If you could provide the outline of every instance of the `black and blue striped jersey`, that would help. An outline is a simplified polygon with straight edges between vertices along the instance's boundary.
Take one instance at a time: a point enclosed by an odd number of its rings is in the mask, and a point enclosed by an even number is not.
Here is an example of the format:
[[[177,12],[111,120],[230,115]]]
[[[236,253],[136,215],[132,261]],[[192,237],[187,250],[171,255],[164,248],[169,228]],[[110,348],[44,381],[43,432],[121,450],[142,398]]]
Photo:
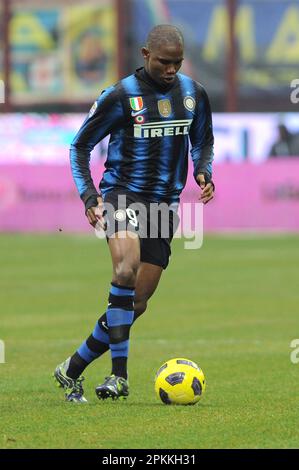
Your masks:
[[[207,182],[212,176],[213,144],[214,143],[211,113],[208,97],[202,85],[185,75],[179,73],[172,84],[162,88],[154,82],[146,71],[142,68],[104,91],[98,98],[71,145],[70,159],[73,177],[82,200],[86,202],[88,198],[97,194],[90,172],[90,153],[96,144],[106,136],[110,134],[105,170],[102,177],[99,188],[104,197],[107,192],[115,188],[123,188],[140,194],[152,202],[177,202],[185,185],[187,176],[189,139],[191,143],[191,154],[194,166],[194,177],[199,173],[205,173]]]

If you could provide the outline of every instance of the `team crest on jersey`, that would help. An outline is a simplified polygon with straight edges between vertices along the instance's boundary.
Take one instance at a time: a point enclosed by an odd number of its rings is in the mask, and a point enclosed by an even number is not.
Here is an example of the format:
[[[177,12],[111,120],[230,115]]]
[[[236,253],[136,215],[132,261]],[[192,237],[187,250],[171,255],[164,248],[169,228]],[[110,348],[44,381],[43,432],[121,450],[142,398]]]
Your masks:
[[[95,114],[97,107],[97,101],[95,101],[89,112],[89,118],[93,116]]]
[[[171,115],[172,111],[171,103],[169,99],[163,99],[158,101],[158,108],[159,112],[162,117],[168,117]]]
[[[190,96],[186,96],[184,99],[183,104],[184,102],[184,107],[189,111],[191,112],[194,111],[195,107],[195,103],[196,105],[194,98]]]
[[[143,101],[142,97],[138,96],[140,97],[132,97],[128,100],[130,100],[130,104],[131,108],[135,111],[139,111],[142,110],[143,106]]]

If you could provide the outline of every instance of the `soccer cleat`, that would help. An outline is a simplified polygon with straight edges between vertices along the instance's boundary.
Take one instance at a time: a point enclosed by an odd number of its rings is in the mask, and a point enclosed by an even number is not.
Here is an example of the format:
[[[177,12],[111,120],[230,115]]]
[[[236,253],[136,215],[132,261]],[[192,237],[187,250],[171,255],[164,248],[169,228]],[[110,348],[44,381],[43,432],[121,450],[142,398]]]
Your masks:
[[[120,399],[125,399],[129,394],[129,385],[127,380],[121,377],[116,376],[112,375],[105,378],[105,382],[101,385],[97,386],[95,390],[98,398],[103,400],[108,398],[112,398],[112,400]]]
[[[56,382],[57,386],[65,390],[65,395],[66,401],[78,403],[87,403],[87,401],[83,395],[84,391],[82,385],[84,378],[85,377],[81,376],[77,379],[73,379],[67,376],[66,372],[69,362],[68,358],[66,361],[56,367],[53,376]]]

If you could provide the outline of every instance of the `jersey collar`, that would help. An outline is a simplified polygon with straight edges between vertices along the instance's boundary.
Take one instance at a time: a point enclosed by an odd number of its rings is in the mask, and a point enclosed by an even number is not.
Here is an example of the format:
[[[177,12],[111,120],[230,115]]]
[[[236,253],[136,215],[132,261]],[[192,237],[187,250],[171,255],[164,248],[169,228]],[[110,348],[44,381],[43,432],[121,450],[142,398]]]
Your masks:
[[[146,71],[144,67],[139,67],[141,68],[136,69],[136,76],[152,87],[153,87],[157,90],[163,93],[166,93],[170,91],[178,82],[178,77],[176,76],[173,82],[174,83],[162,85],[159,84],[154,80],[152,78]]]

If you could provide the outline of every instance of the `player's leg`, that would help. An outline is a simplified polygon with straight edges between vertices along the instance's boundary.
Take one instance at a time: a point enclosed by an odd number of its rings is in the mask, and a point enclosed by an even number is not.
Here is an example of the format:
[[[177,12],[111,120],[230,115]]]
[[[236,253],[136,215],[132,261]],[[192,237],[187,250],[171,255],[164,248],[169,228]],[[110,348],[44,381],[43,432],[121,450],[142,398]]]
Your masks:
[[[145,311],[148,299],[152,296],[157,287],[163,270],[167,268],[170,254],[170,246],[169,242],[161,239],[143,239],[141,242],[141,262],[138,268],[136,280],[133,321]],[[80,375],[89,363],[90,363],[109,349],[109,328],[107,324],[106,312],[98,321],[92,334],[82,344],[75,354],[61,365],[64,371],[67,371],[67,375],[75,380],[81,379]],[[124,282],[124,278],[128,283],[130,278],[131,264],[130,255],[126,260],[130,262],[124,262],[123,250],[117,241],[114,250],[114,269],[113,280],[119,283]],[[126,357],[115,359],[115,373],[126,364]],[[111,246],[116,243],[111,242]]]
[[[154,293],[159,283],[163,269],[162,267],[148,263],[142,263],[141,261],[137,272],[135,292],[134,303],[134,311],[133,322],[146,311],[148,301]],[[105,312],[100,318],[97,323],[98,328],[102,329],[102,333],[106,334],[104,341],[96,340],[94,336],[92,337],[94,352],[98,352],[100,356],[109,349],[109,337],[108,332],[107,317]],[[88,340],[90,345],[91,340],[89,336]],[[80,373],[82,373],[84,369],[82,369]]]
[[[123,395],[127,394],[127,362],[129,343],[129,333],[134,314],[133,308],[135,292],[135,286],[137,273],[140,262],[140,245],[138,235],[131,232],[117,232],[114,237],[109,239],[109,245],[113,267],[113,273],[106,314],[107,325],[108,329],[104,332],[98,321],[92,334],[79,348],[74,355],[56,368],[54,376],[59,386],[65,389],[65,393],[67,401],[84,401],[81,374],[86,366],[105,351],[110,348],[112,359],[112,376],[122,378],[116,386],[122,386]]]
[[[121,325],[121,313],[120,306],[132,308],[133,304],[123,295],[129,293],[126,286],[124,291],[122,286],[118,284],[121,280],[117,274],[117,262],[114,271],[114,280],[112,287],[114,295],[110,294],[108,308],[106,313],[108,326],[108,330],[112,360],[112,372],[110,376],[106,378],[104,383],[96,387],[96,393],[99,399],[126,397],[129,393],[127,377],[127,363],[129,340],[129,333],[131,324]],[[135,318],[140,315],[145,311],[148,300],[155,290],[158,284],[161,274],[162,268],[148,264],[142,264],[138,270],[136,281],[136,290],[135,297],[136,301]],[[117,298],[114,294],[118,294],[122,297]],[[128,266],[124,271],[129,272]],[[119,273],[122,271],[119,265]],[[122,322],[126,321],[126,316]]]
[[[134,312],[133,323],[143,313],[144,313],[147,307],[147,302],[154,293],[159,283],[163,269],[162,267],[148,263],[141,262],[137,272],[135,292],[134,303]],[[106,311],[99,319],[93,332],[86,341],[86,342],[81,345],[83,347],[85,343],[95,355],[90,357],[90,362],[97,357],[99,357],[109,349],[109,338]],[[75,377],[78,377],[83,371],[88,364],[85,362],[76,363],[74,360]]]
[[[87,339],[81,345],[71,358],[68,371],[71,377],[78,378],[89,364],[94,360],[109,350],[109,338],[106,311],[98,320],[93,331]],[[148,263],[140,263],[137,273],[136,282],[134,304],[134,312],[133,323],[146,310],[148,301],[155,291],[160,280],[163,269],[159,266]],[[86,357],[85,361],[82,356]]]
[[[159,283],[163,269],[161,266],[154,265],[149,263],[141,262],[138,268],[136,280],[134,303],[134,313],[133,324],[140,315],[144,313],[147,307],[147,302],[154,293]],[[98,319],[98,325],[107,336],[104,339],[104,344],[100,340],[99,344],[95,345],[97,347],[96,352],[102,354],[109,349],[108,342],[108,330],[106,312]]]
[[[106,314],[110,349],[112,362],[112,368],[111,375],[107,377],[104,383],[96,387],[96,393],[99,399],[126,397],[129,393],[128,389],[127,374],[127,363],[129,348],[129,335],[134,316],[134,306],[135,288],[137,273],[140,262],[140,244],[138,234],[128,231],[120,231],[109,239],[109,246],[113,267],[113,273]]]
[[[55,372],[57,376],[56,380],[61,387],[67,387],[67,395],[70,401],[84,401],[82,385],[83,378],[81,375],[89,364],[109,350],[109,339],[106,312],[98,320],[93,331],[90,335],[81,345],[70,358],[58,366]],[[136,280],[134,307],[134,314],[133,323],[140,315],[144,313],[147,307],[147,302],[154,293],[159,283],[163,269],[161,266],[154,265],[149,263],[141,262],[138,268]],[[80,389],[82,399],[80,400]],[[76,387],[79,392],[76,393]]]
[[[145,262],[141,262],[138,271],[137,275],[135,292],[134,307],[134,321],[141,315],[146,311],[148,301],[152,296],[156,290],[160,280],[163,270],[162,266],[155,265]]]
[[[106,233],[109,243],[113,265],[113,281],[116,281],[116,285],[111,284],[108,308],[106,315],[108,330],[103,331],[97,323],[92,335],[81,345],[76,353],[57,367],[54,374],[57,384],[65,390],[66,399],[70,401],[79,401],[78,397],[83,397],[82,378],[80,374],[88,364],[103,353],[112,342],[112,351],[113,359],[124,354],[126,342],[118,338],[114,337],[119,333],[125,338],[125,330],[129,331],[129,327],[132,322],[133,307],[128,304],[133,304],[136,275],[140,258],[140,248],[138,235],[130,233],[128,237],[123,237],[120,232],[129,230],[133,232],[138,224],[135,212],[127,210],[128,203],[126,196],[112,190],[105,199],[105,205],[107,228]],[[129,303],[123,307],[116,305],[123,300]],[[111,310],[118,315],[112,315],[109,311],[110,306],[116,307]],[[116,358],[113,362],[117,364],[122,361]],[[123,375],[125,375],[125,366],[123,361]],[[124,351],[115,351],[123,346]],[[76,400],[72,400],[74,391]],[[121,293],[126,299],[121,299]],[[114,364],[113,369],[118,368]],[[111,325],[111,336],[109,330]]]
[[[83,393],[82,382],[84,378],[81,375],[87,366],[94,360],[109,350],[109,338],[106,313],[100,317],[90,336],[81,345],[76,352],[56,369],[55,373],[58,384],[66,390],[66,396],[69,401],[86,402]],[[148,301],[154,293],[159,283],[163,270],[161,266],[152,264],[147,262],[141,262],[137,272],[134,303],[134,313],[133,322],[146,311]]]
[[[134,305],[135,289],[137,274],[140,263],[140,244],[138,234],[130,232],[117,232],[114,237],[109,239],[109,246],[113,267],[113,275],[106,314],[109,338],[109,342],[112,358],[112,374],[126,378],[127,374],[126,366],[128,354],[129,331],[133,321],[134,315]]]
[[[138,268],[136,280],[134,303],[134,313],[133,324],[137,318],[146,311],[148,301],[154,293],[159,283],[163,270],[161,266],[154,265],[149,263],[141,262]],[[96,352],[102,354],[109,349],[108,336],[108,330],[106,312],[98,319],[98,325],[107,336],[105,337],[104,343],[98,342]]]
[[[161,240],[152,240],[143,240],[141,244],[141,261],[138,268],[136,280],[134,306],[134,312],[133,323],[145,310],[149,299],[155,291],[161,278],[161,274],[168,264],[170,253],[170,247]],[[106,311],[98,320],[93,331],[72,356],[67,361],[67,373],[69,377],[76,379],[80,376],[88,365],[107,351],[109,350],[109,338]]]

